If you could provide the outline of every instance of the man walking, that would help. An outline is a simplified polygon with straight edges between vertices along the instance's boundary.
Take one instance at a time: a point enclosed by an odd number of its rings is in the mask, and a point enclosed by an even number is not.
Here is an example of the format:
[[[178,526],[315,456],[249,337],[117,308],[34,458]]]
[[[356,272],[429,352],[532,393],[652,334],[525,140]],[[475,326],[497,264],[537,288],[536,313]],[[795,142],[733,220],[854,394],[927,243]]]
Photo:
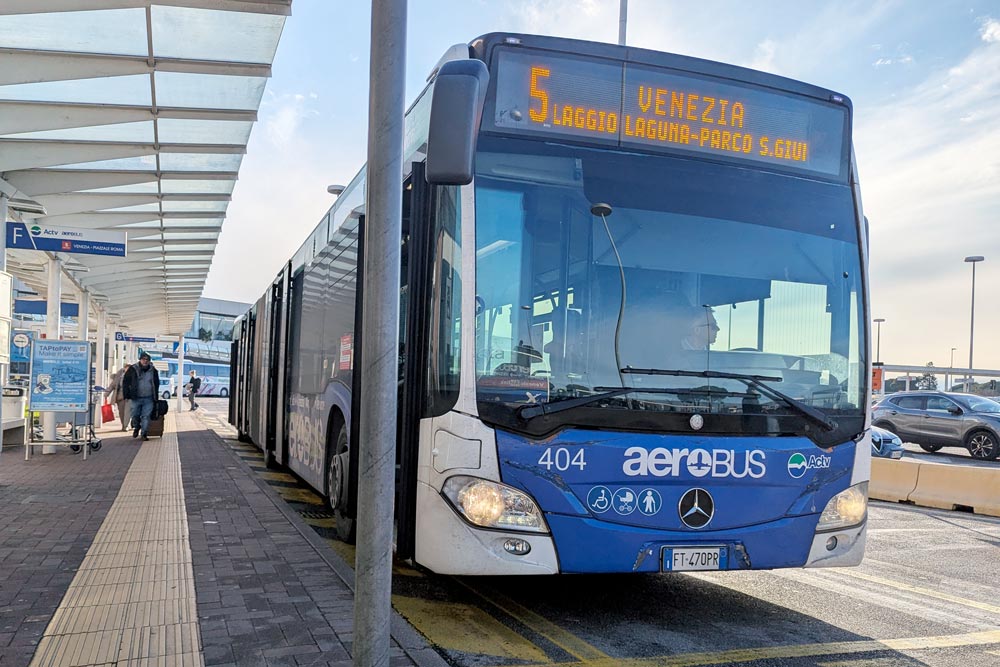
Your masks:
[[[141,436],[143,441],[148,440],[147,434],[150,420],[154,410],[159,384],[158,370],[152,366],[150,356],[144,352],[140,357],[138,364],[132,366],[126,371],[123,382],[123,396],[131,401],[133,421],[133,438]]]
[[[191,370],[189,374],[190,378],[189,383],[186,385],[189,390],[190,411],[194,411],[199,405],[194,401],[201,384],[201,379],[196,376],[196,370]]]

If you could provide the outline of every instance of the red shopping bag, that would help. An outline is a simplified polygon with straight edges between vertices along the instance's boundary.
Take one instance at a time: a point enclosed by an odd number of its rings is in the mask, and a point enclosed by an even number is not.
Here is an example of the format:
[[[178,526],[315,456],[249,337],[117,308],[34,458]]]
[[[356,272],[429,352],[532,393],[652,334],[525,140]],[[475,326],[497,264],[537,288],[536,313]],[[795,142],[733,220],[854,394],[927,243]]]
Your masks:
[[[102,422],[106,423],[114,421],[115,417],[113,407],[110,403],[104,403],[101,407]]]

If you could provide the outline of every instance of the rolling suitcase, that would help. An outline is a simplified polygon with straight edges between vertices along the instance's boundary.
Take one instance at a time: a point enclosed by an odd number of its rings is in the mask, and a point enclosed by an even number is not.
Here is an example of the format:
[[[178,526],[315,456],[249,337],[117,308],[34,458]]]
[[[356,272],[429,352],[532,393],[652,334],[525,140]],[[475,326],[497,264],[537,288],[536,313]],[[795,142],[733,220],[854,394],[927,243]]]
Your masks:
[[[164,418],[160,416],[155,419],[151,419],[148,426],[147,435],[149,437],[161,437],[164,429]]]
[[[147,432],[147,437],[161,437],[164,429],[164,415],[169,411],[169,404],[167,400],[158,399],[155,404],[153,414],[155,418],[151,418]]]

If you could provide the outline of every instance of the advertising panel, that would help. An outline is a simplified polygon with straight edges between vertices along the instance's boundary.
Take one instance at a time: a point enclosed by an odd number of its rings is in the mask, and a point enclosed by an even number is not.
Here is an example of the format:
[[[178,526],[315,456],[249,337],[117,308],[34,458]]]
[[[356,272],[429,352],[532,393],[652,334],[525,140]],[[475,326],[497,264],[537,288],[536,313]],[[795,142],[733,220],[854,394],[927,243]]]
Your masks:
[[[29,408],[34,411],[88,412],[89,387],[90,347],[89,343],[78,341],[59,341],[39,340],[34,342],[31,349],[31,377],[29,397]]]

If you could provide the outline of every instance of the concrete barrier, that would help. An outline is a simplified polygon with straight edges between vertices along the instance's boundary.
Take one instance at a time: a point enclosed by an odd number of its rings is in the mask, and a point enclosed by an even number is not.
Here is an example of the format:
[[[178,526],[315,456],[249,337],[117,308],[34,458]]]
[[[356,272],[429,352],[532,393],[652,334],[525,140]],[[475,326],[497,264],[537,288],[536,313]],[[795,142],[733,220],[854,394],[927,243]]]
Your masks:
[[[909,495],[908,500],[922,506],[953,510],[959,506],[970,508],[976,513],[993,516],[1000,516],[1000,467],[989,468],[928,463],[921,463],[919,467],[919,472],[916,487]]]
[[[904,459],[894,460],[873,457],[871,461],[871,480],[869,486],[869,496],[874,499],[897,502],[910,500],[910,495],[917,486],[918,476],[921,466],[918,462]]]

